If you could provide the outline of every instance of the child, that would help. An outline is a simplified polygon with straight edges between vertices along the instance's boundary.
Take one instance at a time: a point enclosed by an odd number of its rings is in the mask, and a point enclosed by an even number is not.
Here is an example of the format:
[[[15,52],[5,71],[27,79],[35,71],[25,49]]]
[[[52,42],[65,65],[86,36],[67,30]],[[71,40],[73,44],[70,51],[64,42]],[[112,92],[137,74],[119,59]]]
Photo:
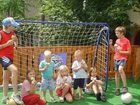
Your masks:
[[[17,67],[13,64],[14,52],[14,44],[18,45],[16,44],[17,42],[17,38],[14,32],[15,28],[15,27],[19,26],[19,23],[15,22],[15,21],[12,17],[8,17],[6,18],[2,21],[3,28],[0,32],[0,63],[2,64],[3,70],[3,95],[2,102],[5,104],[8,98],[8,87],[10,76],[9,76],[11,71],[11,78],[13,89],[13,93],[12,97],[18,105],[19,104],[23,104],[23,103],[21,99],[19,94],[18,93],[17,86],[17,82],[18,72]]]
[[[22,99],[25,105],[46,105],[44,100],[41,99],[39,95],[35,93],[37,89],[36,83],[37,85],[37,83],[35,79],[35,74],[34,70],[29,70],[27,74],[27,79],[25,80],[24,81],[22,85],[21,94],[22,92]]]
[[[79,86],[79,98],[82,99],[85,97],[81,94],[83,94],[83,90],[85,83],[85,79],[89,78],[88,77],[86,72],[87,68],[87,64],[85,62],[82,57],[82,51],[78,50],[76,50],[74,54],[75,58],[75,60],[72,65],[73,76],[74,80],[74,83],[73,90],[74,88],[73,92],[73,96],[75,100],[76,98],[76,91]]]
[[[54,95],[53,97],[53,92],[55,89],[55,84],[53,79],[54,67],[54,63],[51,59],[51,51],[47,50],[45,50],[44,53],[45,59],[44,60],[40,62],[39,69],[40,72],[41,70],[42,80],[41,85],[41,89],[43,93],[44,100],[46,101],[46,90],[48,89],[50,94],[50,98],[52,102],[55,102]]]
[[[126,62],[128,58],[128,56],[131,52],[131,46],[129,40],[125,37],[126,31],[125,27],[121,26],[120,26],[115,29],[115,33],[118,38],[116,41],[115,46],[114,44],[114,48],[112,45],[112,41],[110,41],[110,45],[111,49],[115,52],[114,56],[115,70],[115,78],[116,86],[115,95],[120,95],[120,86],[119,88],[120,83],[120,79],[119,79],[121,75],[122,83],[123,81],[123,86],[122,93],[124,93],[128,92],[127,84],[126,80],[126,76],[124,71],[124,67],[126,64]]]
[[[101,99],[104,103],[106,100],[106,98],[105,98],[102,86],[103,86],[103,82],[101,81],[97,75],[96,70],[95,68],[91,68],[89,74],[89,82],[90,83],[86,84],[86,88],[89,89],[91,88],[93,91],[95,95],[97,100],[100,101]]]
[[[65,101],[72,102],[73,101],[72,94],[72,86],[71,88],[72,79],[70,75],[69,74],[69,70],[67,66],[65,65],[61,65],[59,68],[59,72],[56,82],[56,92],[59,97],[60,101],[60,102],[64,102],[64,98],[67,100]]]

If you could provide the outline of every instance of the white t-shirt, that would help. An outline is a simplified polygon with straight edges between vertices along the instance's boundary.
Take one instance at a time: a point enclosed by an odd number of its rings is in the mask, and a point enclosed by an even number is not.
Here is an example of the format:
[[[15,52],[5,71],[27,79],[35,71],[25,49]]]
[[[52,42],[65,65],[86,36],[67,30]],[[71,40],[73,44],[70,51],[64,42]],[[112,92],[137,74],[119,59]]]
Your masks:
[[[56,85],[61,85],[63,83],[65,83],[63,82],[71,84],[72,83],[72,79],[71,76],[67,76],[66,82],[65,80],[64,82],[64,79],[60,76],[58,76],[56,80]]]
[[[83,68],[80,69],[76,71],[73,70],[73,78],[88,78],[88,75],[85,69]],[[80,62],[79,62],[76,60],[75,60],[72,65],[72,69],[75,68],[80,68],[81,66],[81,62],[83,63],[87,63],[83,60]]]

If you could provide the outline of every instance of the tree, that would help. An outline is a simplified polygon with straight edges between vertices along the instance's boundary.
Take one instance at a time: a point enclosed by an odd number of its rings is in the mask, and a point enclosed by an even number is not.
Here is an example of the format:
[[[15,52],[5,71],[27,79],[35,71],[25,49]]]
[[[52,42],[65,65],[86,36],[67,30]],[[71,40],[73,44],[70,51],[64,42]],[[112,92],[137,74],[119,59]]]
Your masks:
[[[1,5],[0,6],[0,10],[1,18],[8,16],[16,17],[20,18],[24,18],[25,16],[24,12],[25,14],[26,5],[27,5],[25,1],[26,0],[0,0]]]
[[[92,21],[99,22],[106,22],[113,28],[119,25],[122,25],[129,26],[131,23],[128,16],[127,11],[131,9],[136,10],[136,8],[140,8],[140,1],[138,0],[101,0],[103,1],[97,0],[44,0],[44,13],[48,16],[49,20],[62,21],[77,21],[94,22]]]

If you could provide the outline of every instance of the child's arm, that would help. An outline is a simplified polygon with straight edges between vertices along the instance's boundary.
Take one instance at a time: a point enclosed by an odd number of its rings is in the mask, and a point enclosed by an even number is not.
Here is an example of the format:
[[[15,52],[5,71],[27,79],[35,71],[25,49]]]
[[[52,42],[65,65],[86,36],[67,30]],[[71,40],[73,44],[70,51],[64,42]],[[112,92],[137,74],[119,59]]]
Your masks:
[[[30,91],[29,89],[29,94],[32,94],[36,92],[37,91],[37,87],[36,84],[37,84],[36,80],[33,80],[31,84]]]
[[[85,61],[83,60],[82,59],[81,66],[84,70],[87,70],[88,67]]]
[[[14,44],[14,41],[12,40],[10,40],[5,43],[0,45],[0,49],[2,49],[9,46]]]
[[[41,65],[39,69],[39,71],[43,72],[44,71],[48,69],[49,65],[48,62],[43,68],[42,64],[39,65]]]
[[[128,51],[119,51],[120,54],[124,54],[128,55],[131,54],[131,49],[126,50]]]
[[[109,42],[111,50],[114,54],[115,50],[115,49],[113,45],[113,41],[114,40],[110,39],[110,44]]]
[[[14,42],[14,45],[16,49],[18,46],[18,40],[15,34],[14,35],[13,34],[11,38]]]
[[[92,87],[92,86],[95,82],[93,79],[90,83],[86,84],[87,89],[88,88]]]
[[[96,83],[100,85],[101,85],[105,84],[100,80],[95,80]]]

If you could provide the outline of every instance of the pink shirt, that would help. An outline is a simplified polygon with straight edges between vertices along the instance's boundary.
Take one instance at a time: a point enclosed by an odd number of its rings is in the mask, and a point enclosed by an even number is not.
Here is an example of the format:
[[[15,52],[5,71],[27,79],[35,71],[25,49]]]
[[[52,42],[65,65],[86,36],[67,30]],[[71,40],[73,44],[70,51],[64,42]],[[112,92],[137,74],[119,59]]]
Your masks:
[[[114,59],[117,60],[127,60],[128,59],[128,55],[126,54],[122,54],[118,53],[118,50],[123,51],[129,51],[127,50],[131,49],[130,41],[126,38],[125,37],[121,39],[117,39],[115,45],[114,44],[115,50]]]
[[[22,98],[25,96],[29,95],[29,93],[31,85],[29,81],[28,80],[24,80],[23,84],[22,85],[21,94]]]

